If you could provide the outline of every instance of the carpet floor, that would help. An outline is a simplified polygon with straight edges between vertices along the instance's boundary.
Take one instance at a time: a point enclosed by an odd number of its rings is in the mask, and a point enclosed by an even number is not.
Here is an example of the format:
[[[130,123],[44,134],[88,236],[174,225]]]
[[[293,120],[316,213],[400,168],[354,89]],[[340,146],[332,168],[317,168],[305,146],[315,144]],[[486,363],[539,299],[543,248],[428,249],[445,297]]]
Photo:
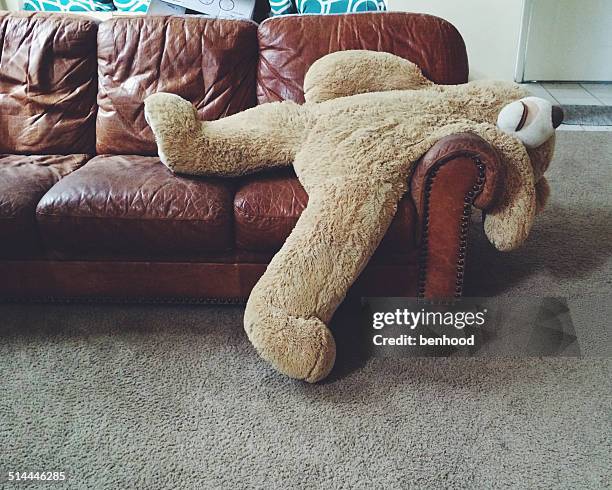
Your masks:
[[[612,204],[610,199],[612,140],[607,133],[559,133],[557,156],[549,173],[553,194],[550,205],[538,221],[526,246],[508,255],[495,252],[477,229],[472,233],[466,294],[481,296],[566,296],[581,343],[582,358],[484,359],[464,358],[379,359],[361,357],[351,344],[350,326],[337,324],[338,363],[331,377],[319,385],[307,385],[278,375],[258,359],[242,331],[242,307],[59,305],[0,305],[0,488],[20,488],[6,481],[8,471],[66,471],[67,484],[26,483],[23,488],[161,489],[308,488],[611,488],[612,399],[609,326],[612,261]]]

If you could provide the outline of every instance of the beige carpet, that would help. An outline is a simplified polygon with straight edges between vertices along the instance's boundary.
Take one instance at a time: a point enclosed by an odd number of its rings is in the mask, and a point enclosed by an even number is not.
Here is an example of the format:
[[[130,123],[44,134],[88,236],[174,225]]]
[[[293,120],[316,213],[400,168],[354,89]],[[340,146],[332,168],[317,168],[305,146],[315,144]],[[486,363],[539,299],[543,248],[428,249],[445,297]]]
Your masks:
[[[5,480],[8,471],[66,471],[68,484],[25,484],[23,488],[162,489],[229,488],[611,488],[612,411],[609,327],[612,267],[612,204],[610,200],[612,141],[609,133],[561,132],[558,155],[550,174],[554,194],[550,208],[539,220],[527,246],[507,256],[496,253],[483,238],[473,239],[467,288],[470,295],[550,295],[567,297],[585,359],[363,359],[348,325],[337,322],[339,349],[338,367],[327,382],[314,386],[292,381],[273,372],[256,357],[241,328],[241,307],[2,305],[0,309],[0,488],[22,488]]]

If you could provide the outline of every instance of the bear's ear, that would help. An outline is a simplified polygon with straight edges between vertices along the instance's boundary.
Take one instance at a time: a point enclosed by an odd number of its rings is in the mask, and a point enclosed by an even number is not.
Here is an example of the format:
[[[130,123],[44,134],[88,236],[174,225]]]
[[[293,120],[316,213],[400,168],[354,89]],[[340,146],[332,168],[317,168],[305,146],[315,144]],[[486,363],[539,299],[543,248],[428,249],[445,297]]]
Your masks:
[[[304,95],[306,102],[322,102],[326,100],[370,92],[417,89],[433,85],[422,73],[418,66],[408,60],[385,52],[362,50],[347,50],[334,52],[323,57],[314,62],[306,73],[304,81]]]
[[[521,245],[526,239],[533,225],[536,213],[536,195],[534,174],[528,153],[521,143],[504,135],[502,145],[496,145],[500,151],[500,156],[506,170],[506,177],[503,188],[503,194],[495,207],[487,211],[484,221],[484,230],[490,242],[500,251],[510,251]]]

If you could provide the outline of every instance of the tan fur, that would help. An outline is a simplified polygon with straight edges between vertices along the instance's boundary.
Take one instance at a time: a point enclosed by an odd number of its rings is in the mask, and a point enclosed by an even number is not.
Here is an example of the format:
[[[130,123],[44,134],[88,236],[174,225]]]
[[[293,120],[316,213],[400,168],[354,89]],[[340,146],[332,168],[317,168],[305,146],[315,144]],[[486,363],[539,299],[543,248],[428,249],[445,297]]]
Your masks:
[[[517,85],[497,82],[474,82],[457,86],[436,86],[426,80],[415,65],[390,55],[350,52],[343,61],[333,54],[316,62],[307,75],[307,103],[300,105],[290,102],[266,104],[217,121],[199,122],[192,104],[175,95],[161,93],[147,97],[145,113],[156,137],[161,160],[175,172],[202,175],[240,175],[269,167],[293,165],[310,201],[281,250],[276,254],[248,300],[245,315],[245,332],[262,357],[288,376],[312,382],[325,378],[333,366],[336,351],[333,337],[326,325],[384,236],[406,189],[411,167],[439,138],[468,130],[481,136],[496,148],[508,172],[504,195],[493,209],[487,210],[485,233],[499,250],[512,250],[528,236],[537,209],[534,168],[545,169],[549,162],[533,163],[523,145],[494,126],[501,107],[526,95]],[[534,150],[533,155],[550,159],[552,152]],[[363,80],[343,88],[359,71]],[[354,92],[367,92],[369,84],[380,91],[350,95]],[[390,91],[386,91],[382,80],[391,79]],[[397,87],[413,88],[399,91]]]
[[[364,50],[347,50],[332,53],[321,58],[313,63],[306,74],[304,81],[304,95],[306,102],[321,102],[336,98],[370,92],[397,90],[411,90],[433,85],[431,81],[424,77],[416,65],[407,60],[389,53],[369,51],[364,57]]]
[[[550,187],[545,177],[542,177],[536,184],[535,190],[536,194],[536,214],[542,212],[547,203],[550,196]]]

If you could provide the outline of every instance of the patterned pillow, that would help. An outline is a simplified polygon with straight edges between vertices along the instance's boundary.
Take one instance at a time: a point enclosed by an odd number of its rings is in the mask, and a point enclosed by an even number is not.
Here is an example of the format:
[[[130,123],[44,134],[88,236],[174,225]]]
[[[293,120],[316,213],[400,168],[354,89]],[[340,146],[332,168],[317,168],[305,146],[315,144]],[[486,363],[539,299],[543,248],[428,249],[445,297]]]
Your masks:
[[[23,6],[23,10],[30,11],[66,12],[82,12],[105,11],[111,11],[115,10],[112,0],[24,0]]]
[[[270,0],[271,11],[272,15],[279,15],[295,13],[306,14],[326,14],[373,11],[387,11],[386,0]]]
[[[119,11],[136,12],[140,12],[145,13],[148,11],[150,0],[113,0],[115,6]]]

